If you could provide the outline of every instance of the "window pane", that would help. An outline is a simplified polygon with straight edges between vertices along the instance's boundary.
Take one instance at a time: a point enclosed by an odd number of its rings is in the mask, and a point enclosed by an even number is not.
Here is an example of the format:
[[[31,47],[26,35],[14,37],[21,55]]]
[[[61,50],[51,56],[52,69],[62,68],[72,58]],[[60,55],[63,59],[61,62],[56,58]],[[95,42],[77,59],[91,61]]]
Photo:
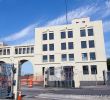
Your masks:
[[[87,65],[85,66],[83,66],[83,74],[86,75],[84,74],[89,74],[89,70]]]
[[[68,31],[68,38],[73,38],[73,31]]]
[[[86,32],[84,28],[83,30],[80,30],[80,35],[81,37],[85,37],[86,36]]]
[[[61,50],[66,50],[66,43],[61,43]]]
[[[7,49],[7,55],[10,55],[10,49]]]
[[[49,33],[49,38],[50,40],[54,39],[54,33]]]
[[[50,73],[50,75],[54,75],[54,67],[50,67],[49,69]]]
[[[74,49],[73,42],[69,42],[68,45],[68,49]]]
[[[54,44],[49,44],[49,50],[52,51],[54,50]]]
[[[2,55],[2,49],[0,49],[0,55]]]
[[[30,48],[27,48],[27,54],[30,53]]]
[[[69,61],[74,61],[74,54],[69,54]]]
[[[26,54],[26,48],[23,48],[23,54]]]
[[[88,29],[88,36],[93,36],[94,34],[93,33],[93,29]]]
[[[43,55],[43,62],[47,62],[48,60],[47,55]]]
[[[43,34],[43,40],[47,40],[47,34]]]
[[[31,53],[34,53],[34,47],[31,47]]]
[[[89,40],[89,48],[94,48],[95,47],[94,42],[94,40]]]
[[[90,52],[90,60],[96,60],[96,57],[95,52]]]
[[[61,39],[66,38],[66,32],[61,32]]]
[[[22,48],[19,48],[19,54],[23,53],[22,52]]]
[[[97,74],[97,66],[95,65],[91,65],[91,74]]]
[[[47,44],[43,44],[43,51],[47,51]]]
[[[81,48],[87,48],[87,46],[86,41],[81,41]]]
[[[67,55],[66,54],[63,54],[61,55],[62,61],[67,61]]]
[[[82,53],[82,61],[84,61],[88,60],[88,58],[87,53]]]
[[[50,55],[49,57],[50,59],[49,60],[50,62],[54,62],[54,55]]]
[[[3,55],[6,55],[6,49],[3,50]]]

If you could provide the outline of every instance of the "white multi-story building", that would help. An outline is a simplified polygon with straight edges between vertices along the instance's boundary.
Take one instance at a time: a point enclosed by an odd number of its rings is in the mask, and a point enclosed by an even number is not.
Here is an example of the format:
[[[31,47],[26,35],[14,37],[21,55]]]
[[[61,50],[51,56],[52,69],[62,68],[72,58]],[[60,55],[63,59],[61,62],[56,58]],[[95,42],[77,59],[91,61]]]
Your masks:
[[[80,87],[78,86],[84,85],[103,84],[103,79],[104,81],[103,75],[103,71],[106,70],[107,70],[106,59],[105,49],[104,42],[103,32],[102,21],[90,21],[90,19],[88,18],[82,18],[80,19],[74,19],[72,22],[72,24],[65,25],[53,26],[37,28],[35,30],[35,57],[37,69],[37,73],[39,73],[39,75],[43,74],[45,69],[49,69],[49,77],[48,82],[49,80],[49,85],[53,85],[58,84],[55,82],[61,82],[62,84],[66,84],[64,82],[66,78],[69,81],[73,80],[75,87]],[[61,71],[59,73],[57,69],[61,69]]]
[[[74,19],[71,24],[65,25],[54,26],[38,28],[35,28],[35,45],[10,46],[4,45],[4,43],[0,43],[0,64],[5,63],[14,65],[15,69],[16,69],[16,73],[14,73],[14,78],[12,79],[17,81],[13,89],[15,96],[16,99],[17,97],[17,91],[19,87],[17,86],[19,82],[19,77],[21,69],[21,66],[24,62],[29,61],[33,64],[33,69],[34,79],[38,81],[43,81],[43,74],[44,76],[45,82],[44,80],[45,85],[54,86],[64,86],[79,87],[83,85],[92,85],[103,84],[104,82],[104,78],[105,78],[103,73],[107,70],[105,50],[103,32],[102,21],[92,21],[91,22],[89,18],[82,18],[78,19]]]

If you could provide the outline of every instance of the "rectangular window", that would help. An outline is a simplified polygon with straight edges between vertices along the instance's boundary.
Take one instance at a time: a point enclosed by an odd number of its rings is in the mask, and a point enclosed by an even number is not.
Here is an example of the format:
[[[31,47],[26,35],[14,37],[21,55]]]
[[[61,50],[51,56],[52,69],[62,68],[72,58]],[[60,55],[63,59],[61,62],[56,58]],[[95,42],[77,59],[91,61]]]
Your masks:
[[[53,40],[54,38],[54,33],[49,33],[49,40]]]
[[[61,39],[67,38],[66,37],[66,32],[61,32]]]
[[[15,48],[15,54],[18,54],[18,48]]]
[[[90,60],[96,60],[96,57],[95,52],[90,52]]]
[[[50,51],[54,51],[54,44],[49,44],[49,49]]]
[[[43,44],[43,51],[47,51],[47,44]]]
[[[74,61],[74,54],[69,54],[69,61]]]
[[[91,74],[97,74],[97,66],[95,65],[91,65]]]
[[[34,53],[34,47],[31,47],[31,53]]]
[[[27,48],[27,54],[31,53],[30,52],[30,48]]]
[[[47,40],[47,33],[42,35],[43,36],[43,40]]]
[[[66,43],[61,43],[61,50],[66,50]]]
[[[73,38],[73,31],[68,31],[68,38]]]
[[[81,48],[87,48],[87,44],[86,41],[81,41]]]
[[[61,55],[62,61],[67,61],[67,54],[63,54]]]
[[[19,54],[22,54],[22,48],[19,48]]]
[[[85,75],[89,74],[89,72],[88,65],[84,65],[86,66],[83,66],[83,74]]]
[[[85,37],[86,36],[86,32],[84,28],[83,30],[80,30],[80,35],[81,37]]]
[[[74,49],[73,42],[68,42],[68,49]]]
[[[50,62],[54,62],[54,55],[49,55],[49,60]]]
[[[10,55],[10,49],[7,49],[7,55]]]
[[[93,36],[94,35],[93,30],[94,29],[88,29],[88,36]]]
[[[89,40],[89,48],[94,48],[95,47],[94,40]]]
[[[2,49],[0,49],[0,55],[2,55]]]
[[[49,69],[50,75],[54,75],[54,67],[50,67]]]
[[[6,55],[6,49],[3,50],[3,55]]]
[[[23,48],[23,54],[26,54],[26,48]]]
[[[87,53],[82,53],[82,61],[84,61],[88,60],[88,58]]]
[[[48,59],[47,55],[43,55],[43,62],[47,62],[48,60]]]

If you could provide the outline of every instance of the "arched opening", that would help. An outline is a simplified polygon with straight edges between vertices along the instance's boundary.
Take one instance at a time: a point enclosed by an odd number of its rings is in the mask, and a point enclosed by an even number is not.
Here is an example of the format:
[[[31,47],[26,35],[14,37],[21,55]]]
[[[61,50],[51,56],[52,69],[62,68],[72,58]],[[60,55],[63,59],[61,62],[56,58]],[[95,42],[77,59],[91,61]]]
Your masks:
[[[25,86],[29,86],[30,79],[32,82],[33,80],[33,74],[34,74],[33,70],[33,66],[31,62],[27,60],[21,60],[20,63],[20,81],[21,87]]]

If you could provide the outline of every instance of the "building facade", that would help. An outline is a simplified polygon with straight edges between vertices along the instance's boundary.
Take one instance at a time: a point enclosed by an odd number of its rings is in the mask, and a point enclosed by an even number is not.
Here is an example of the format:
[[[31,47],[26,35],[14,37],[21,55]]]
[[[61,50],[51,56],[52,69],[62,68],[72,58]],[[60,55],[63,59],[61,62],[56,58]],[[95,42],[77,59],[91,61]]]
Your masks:
[[[88,18],[82,18],[80,19],[74,19],[72,22],[72,24],[55,26],[46,27],[40,28],[36,28],[35,31],[35,54],[37,70],[39,74],[39,75],[44,74],[44,71],[45,69],[49,69],[49,80],[52,84],[56,82],[57,81],[61,81],[68,77],[72,75],[71,79],[69,79],[74,81],[74,86],[77,87],[84,85],[103,84],[103,79],[104,81],[103,75],[103,71],[106,70],[107,70],[106,59],[105,49],[104,42],[103,29],[102,25],[102,21],[90,21],[90,19]],[[62,69],[61,73],[65,73],[63,78],[59,76],[63,76],[58,73],[59,72],[55,70],[59,68],[60,69],[61,68]]]
[[[62,86],[69,85],[69,84],[73,87],[79,87],[83,85],[91,85],[104,84],[104,78],[103,71],[107,71],[106,58],[103,32],[102,21],[92,21],[91,22],[89,18],[81,18],[79,19],[74,19],[71,24],[65,25],[54,26],[38,28],[35,28],[35,43],[34,45],[10,46],[5,45],[2,43],[0,43],[0,64],[3,63],[13,64],[16,69],[16,73],[14,73],[14,80],[16,80],[16,83],[13,89],[15,96],[16,99],[17,97],[17,93],[19,80],[19,76],[21,72],[21,66],[24,62],[29,61],[32,63],[33,67],[34,80],[41,81],[43,82],[43,78],[45,79],[44,84],[46,85],[55,86],[60,84]]]

